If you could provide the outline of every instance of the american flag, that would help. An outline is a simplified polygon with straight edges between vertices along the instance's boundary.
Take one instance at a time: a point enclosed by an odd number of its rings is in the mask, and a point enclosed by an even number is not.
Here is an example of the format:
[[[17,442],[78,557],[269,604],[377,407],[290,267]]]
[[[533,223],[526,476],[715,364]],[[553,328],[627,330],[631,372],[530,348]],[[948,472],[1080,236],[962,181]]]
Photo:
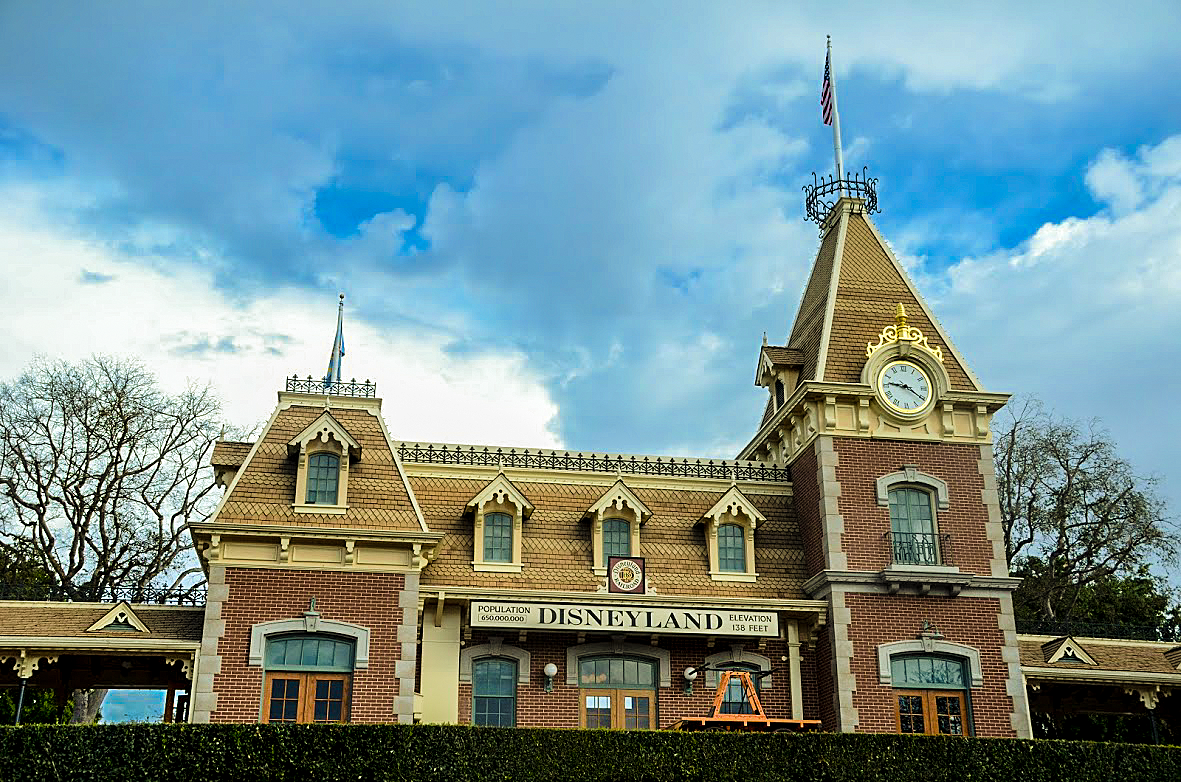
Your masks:
[[[823,121],[825,125],[831,125],[833,120],[833,100],[832,85],[830,75],[830,53],[826,55],[826,61],[823,80],[821,98]]]

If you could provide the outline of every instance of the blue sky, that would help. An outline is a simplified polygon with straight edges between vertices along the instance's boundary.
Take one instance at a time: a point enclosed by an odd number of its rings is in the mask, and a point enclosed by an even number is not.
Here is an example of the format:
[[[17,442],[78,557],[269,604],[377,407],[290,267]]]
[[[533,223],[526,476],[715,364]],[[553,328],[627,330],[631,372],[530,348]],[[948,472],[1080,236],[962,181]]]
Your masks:
[[[943,4],[723,3],[124,3],[69,5],[10,1],[0,8],[0,252],[8,280],[0,294],[0,373],[12,377],[37,353],[74,359],[96,351],[138,354],[168,382],[209,381],[224,395],[230,419],[247,426],[267,417],[284,374],[322,372],[332,340],[337,291],[347,297],[345,374],[376,379],[394,437],[639,453],[733,456],[753,432],[764,402],[751,380],[762,333],[780,342],[789,329],[818,238],[803,216],[801,186],[832,167],[831,138],[817,106],[826,34],[833,34],[847,168],[866,166],[880,180],[881,226],[980,378],[994,390],[1036,393],[1061,414],[1101,419],[1141,471],[1161,475],[1175,514],[1181,507],[1181,414],[1166,398],[1181,382],[1181,61],[1175,41],[1181,10],[1175,2]]]

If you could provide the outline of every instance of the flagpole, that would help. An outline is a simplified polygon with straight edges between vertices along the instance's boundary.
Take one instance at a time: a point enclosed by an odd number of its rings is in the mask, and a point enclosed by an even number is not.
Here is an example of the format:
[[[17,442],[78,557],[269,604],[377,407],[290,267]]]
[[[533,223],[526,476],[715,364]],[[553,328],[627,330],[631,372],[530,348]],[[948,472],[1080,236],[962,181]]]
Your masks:
[[[831,63],[831,36],[827,36],[827,57],[830,64],[830,72],[829,76],[833,114],[833,139],[837,181],[841,182],[843,178],[843,159],[840,128],[835,70]],[[844,197],[844,185],[838,185],[840,197]]]
[[[339,295],[338,318],[338,326],[337,335],[334,346],[334,351],[336,351],[336,373],[335,382],[341,383],[342,347],[343,310],[345,295],[341,292]]]

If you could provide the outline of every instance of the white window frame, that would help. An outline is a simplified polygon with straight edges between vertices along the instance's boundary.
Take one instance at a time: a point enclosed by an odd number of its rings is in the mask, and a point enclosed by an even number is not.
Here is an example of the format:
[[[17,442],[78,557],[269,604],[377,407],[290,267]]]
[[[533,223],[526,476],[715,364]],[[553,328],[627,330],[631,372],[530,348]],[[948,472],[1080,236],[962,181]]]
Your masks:
[[[523,568],[522,555],[522,540],[524,523],[533,512],[534,506],[502,471],[466,504],[467,509],[473,513],[473,552],[472,567],[476,572],[521,573]],[[512,520],[511,560],[507,562],[489,561],[485,559],[484,534],[484,525],[486,514],[501,513],[508,515]]]
[[[296,514],[344,515],[348,509],[348,479],[350,463],[361,461],[361,446],[329,412],[325,411],[310,425],[288,443],[288,452],[298,456],[295,496],[292,506]],[[308,461],[310,456],[317,453],[328,453],[336,456],[340,459],[337,486],[337,500],[335,504],[308,504],[307,497]]]
[[[759,575],[755,569],[755,530],[767,519],[735,485],[730,488],[704,515],[700,521],[706,525],[705,534],[710,578],[718,582],[754,583]],[[718,529],[725,524],[732,524],[742,527],[745,552],[745,572],[721,570],[718,544]]]
[[[621,478],[586,511],[586,516],[591,520],[592,570],[595,575],[606,577],[607,565],[603,550],[604,546],[602,526],[607,519],[619,519],[629,522],[631,557],[642,557],[640,532],[641,526],[653,515],[648,508],[624,482]]]

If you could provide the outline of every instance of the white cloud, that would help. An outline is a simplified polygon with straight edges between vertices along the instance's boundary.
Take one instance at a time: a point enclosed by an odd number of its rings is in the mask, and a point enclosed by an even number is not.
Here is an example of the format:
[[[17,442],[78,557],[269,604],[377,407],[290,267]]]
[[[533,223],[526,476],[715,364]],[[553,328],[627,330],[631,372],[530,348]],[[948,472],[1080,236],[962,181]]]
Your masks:
[[[1176,437],[1161,434],[1181,431],[1181,410],[1165,400],[1181,384],[1181,193],[1181,136],[1176,136],[1127,158],[1109,149],[1098,155],[1086,178],[1093,195],[1110,207],[1088,217],[1071,217],[1041,226],[1029,239],[1012,249],[961,261],[942,274],[924,279],[933,292],[932,303],[987,386],[1039,394],[1058,412],[1081,419],[1102,418],[1124,451],[1144,471],[1171,470],[1181,462],[1181,446]],[[1175,512],[1181,508],[1181,476],[1165,474],[1165,485]]]
[[[179,388],[187,379],[211,383],[225,402],[228,420],[248,427],[268,415],[285,376],[323,373],[335,328],[335,290],[316,296],[304,289],[280,287],[243,303],[215,288],[211,270],[191,266],[159,272],[150,258],[124,255],[116,249],[73,235],[54,225],[31,192],[8,187],[0,195],[8,207],[0,223],[0,257],[4,258],[6,283],[0,295],[0,378],[16,376],[35,354],[75,360],[97,352],[139,357],[168,387]],[[359,290],[347,302],[345,376],[376,380],[391,435],[403,439],[561,447],[551,428],[558,408],[520,352],[504,351],[454,355],[448,352],[450,337],[424,327],[377,328],[355,313],[375,305],[381,290]],[[386,221],[395,231],[400,222]]]

